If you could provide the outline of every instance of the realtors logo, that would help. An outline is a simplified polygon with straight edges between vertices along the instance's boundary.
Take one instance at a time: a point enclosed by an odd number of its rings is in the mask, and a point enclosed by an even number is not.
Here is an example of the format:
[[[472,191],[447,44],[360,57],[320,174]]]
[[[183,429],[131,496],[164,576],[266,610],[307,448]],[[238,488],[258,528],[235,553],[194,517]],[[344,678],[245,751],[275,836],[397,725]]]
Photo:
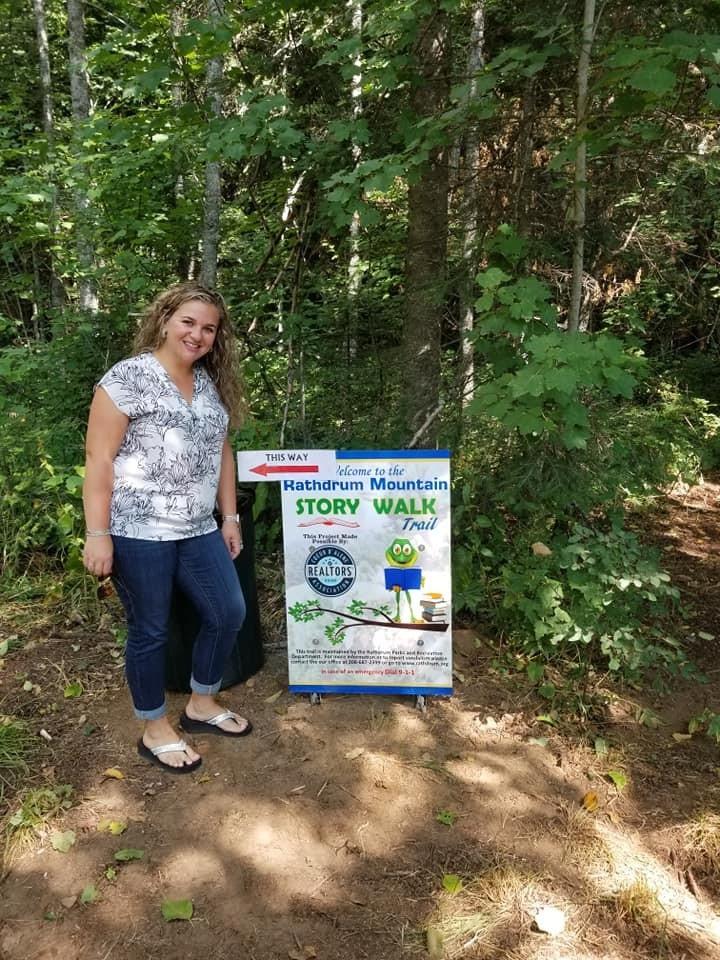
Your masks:
[[[336,545],[326,545],[313,550],[309,555],[305,564],[305,577],[308,584],[313,591],[323,596],[334,597],[346,593],[354,584],[356,577],[356,567],[352,556],[344,549]]]

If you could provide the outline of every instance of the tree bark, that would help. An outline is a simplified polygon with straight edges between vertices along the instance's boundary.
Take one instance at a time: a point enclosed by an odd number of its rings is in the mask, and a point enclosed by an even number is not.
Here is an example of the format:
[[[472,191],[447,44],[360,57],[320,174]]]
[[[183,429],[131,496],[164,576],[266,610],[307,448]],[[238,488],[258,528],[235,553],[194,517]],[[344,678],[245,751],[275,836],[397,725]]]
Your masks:
[[[529,77],[524,87],[521,100],[521,113],[518,132],[514,166],[512,178],[513,216],[517,231],[521,235],[526,235],[528,231],[528,212],[532,205],[532,197],[528,198],[525,187],[527,177],[531,167],[536,106],[536,77]]]
[[[44,131],[49,143],[53,143],[55,135],[52,102],[51,72],[45,13],[44,0],[33,0],[33,10],[35,22],[42,107],[42,122]]]
[[[357,352],[358,295],[361,281],[360,233],[360,217],[358,211],[354,211],[350,225],[350,257],[348,267],[348,312],[349,316],[348,335],[348,357],[352,362]],[[361,47],[359,46],[353,62],[354,69],[351,84],[352,123],[357,122],[362,115],[362,60]],[[351,14],[352,35],[360,42],[362,37],[363,21],[363,13],[362,0],[349,0],[348,4]],[[362,156],[362,148],[357,139],[352,140],[352,153],[353,164],[356,168]]]
[[[408,192],[408,223],[405,280],[405,310],[402,345],[400,414],[402,419],[401,430],[405,437],[432,444],[436,431],[436,413],[440,405],[441,326],[443,307],[448,225],[448,150],[443,144],[433,149],[415,181],[410,184]],[[419,120],[437,115],[446,106],[449,90],[449,68],[450,50],[447,17],[439,2],[434,2],[428,15],[420,22],[414,51],[419,77],[411,98],[413,111]]]
[[[95,253],[92,235],[91,210],[87,189],[87,174],[85,166],[80,157],[82,150],[82,128],[91,115],[91,104],[86,57],[83,0],[67,0],[69,70],[75,159],[74,170],[75,179],[74,198],[76,217],[76,247],[80,277],[78,286],[79,306],[82,311],[92,314],[98,313],[97,287],[94,277]]]
[[[178,241],[177,262],[177,275],[184,280],[192,279],[191,265],[197,252],[197,240],[186,239],[183,235]],[[172,5],[171,14],[171,36],[174,43],[182,33],[185,22],[185,14],[182,2]],[[185,201],[185,179],[182,167],[182,160],[178,151],[176,155],[178,168],[175,178],[174,191],[174,198],[175,206],[180,207]],[[171,93],[173,106],[178,112],[183,107],[185,100],[184,86],[181,80],[177,80],[172,84]]]
[[[586,139],[587,123],[587,96],[590,61],[595,22],[595,0],[585,0],[581,48],[578,63],[577,89],[576,130],[577,145],[576,149],[573,206],[573,253],[571,295],[567,326],[568,332],[577,332],[580,327],[580,317],[583,281],[587,185],[586,181],[587,171],[586,157],[587,151]]]
[[[461,343],[460,380],[461,387],[462,407],[466,407],[472,399],[474,388],[474,348],[471,337],[474,328],[475,312],[475,277],[478,266],[479,175],[480,161],[480,136],[477,123],[472,123],[465,136],[464,173],[460,186],[460,213],[462,237],[462,260],[459,290],[459,323]],[[485,0],[478,0],[472,10],[472,25],[467,60],[467,75],[469,79],[468,101],[472,102],[477,97],[477,77],[484,64]]]
[[[45,12],[44,0],[33,0],[33,12],[35,22],[42,110],[42,124],[48,145],[48,158],[51,164],[54,158],[55,130],[53,113],[52,80]],[[51,195],[49,223],[50,231],[50,248],[47,254],[49,262],[50,284],[50,303],[53,308],[60,308],[64,302],[64,287],[56,272],[53,248],[55,239],[57,223],[57,192],[53,173],[49,186]]]
[[[214,287],[216,283],[220,232],[220,219],[222,196],[221,167],[219,161],[207,161],[205,172],[204,212],[202,234],[202,257],[200,273],[200,282],[209,287]],[[222,96],[221,85],[223,74],[223,58],[219,56],[211,59],[207,68],[208,101],[211,115],[217,118],[222,116]],[[208,0],[207,9],[208,20],[215,24],[224,12],[224,0]]]

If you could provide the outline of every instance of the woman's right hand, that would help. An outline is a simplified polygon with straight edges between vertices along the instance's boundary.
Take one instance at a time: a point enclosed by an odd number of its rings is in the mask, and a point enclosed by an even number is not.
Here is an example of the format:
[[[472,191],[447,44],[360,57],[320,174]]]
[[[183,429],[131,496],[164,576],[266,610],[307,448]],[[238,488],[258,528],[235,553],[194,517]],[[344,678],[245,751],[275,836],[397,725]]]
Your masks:
[[[83,563],[88,572],[99,577],[107,576],[112,572],[113,558],[113,543],[110,535],[95,537],[87,537],[83,552]]]

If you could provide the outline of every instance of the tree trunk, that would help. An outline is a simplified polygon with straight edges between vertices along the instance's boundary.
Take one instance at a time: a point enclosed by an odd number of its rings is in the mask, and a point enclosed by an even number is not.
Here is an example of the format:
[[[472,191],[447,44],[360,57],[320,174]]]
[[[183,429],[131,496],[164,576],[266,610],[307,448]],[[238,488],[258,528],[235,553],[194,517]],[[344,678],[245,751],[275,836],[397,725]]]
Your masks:
[[[587,92],[591,51],[593,39],[595,14],[595,0],[585,0],[581,50],[578,63],[577,90],[576,129],[577,144],[575,161],[573,228],[573,256],[571,294],[567,328],[569,332],[577,332],[580,326],[580,314],[582,295],[584,260],[584,242],[587,192],[586,171]]]
[[[472,398],[474,390],[474,348],[471,338],[474,326],[475,312],[475,277],[478,267],[478,253],[477,244],[478,234],[479,200],[480,137],[477,123],[472,123],[465,136],[465,150],[464,175],[460,184],[460,212],[462,239],[462,262],[459,289],[459,322],[461,345],[460,377],[462,406],[466,407]],[[472,23],[470,41],[467,58],[467,75],[469,79],[468,101],[472,102],[477,95],[477,77],[484,64],[485,0],[478,0],[472,10]]]
[[[358,309],[357,302],[361,279],[360,232],[360,219],[358,211],[354,211],[350,226],[350,256],[348,268],[348,312],[349,316],[348,335],[348,354],[350,361],[354,359],[357,349],[357,331]],[[362,115],[362,60],[361,47],[359,46],[353,62],[354,70],[351,85],[352,123],[356,123]],[[360,43],[363,26],[363,13],[362,0],[349,0],[348,5],[351,11],[352,27],[352,34]],[[357,140],[353,138],[352,147],[353,164],[356,168],[362,156],[362,148]]]
[[[183,235],[178,239],[177,262],[176,268],[178,276],[183,280],[192,279],[191,264],[197,251],[197,240],[191,241]],[[175,207],[180,207],[185,201],[185,179],[182,166],[183,162],[181,151],[177,150],[176,154],[178,171],[175,177],[174,192]],[[182,2],[172,5],[171,12],[171,35],[174,43],[182,33],[185,22],[185,14]],[[179,80],[173,83],[171,90],[172,103],[176,111],[180,111],[185,101],[183,83]]]
[[[78,287],[80,310],[94,315],[98,309],[97,289],[94,277],[95,253],[92,235],[91,212],[87,189],[86,167],[80,158],[82,151],[82,128],[91,115],[91,106],[85,46],[84,13],[83,0],[67,0],[69,69],[75,159],[74,170],[75,180],[74,199],[76,215],[76,247],[80,277]]]
[[[205,178],[204,212],[202,234],[202,257],[200,275],[200,282],[207,286],[214,287],[216,282],[220,231],[220,217],[222,197],[221,168],[218,161],[210,161],[206,163]],[[210,60],[207,69],[208,101],[211,115],[219,119],[222,115],[222,96],[221,85],[223,74],[223,57],[217,56]],[[207,9],[208,20],[215,24],[224,12],[224,0],[208,0]]]
[[[448,151],[444,145],[432,150],[417,179],[410,184],[408,192],[408,224],[405,281],[405,311],[402,346],[400,414],[402,418],[401,430],[407,441],[415,443],[432,443],[436,434],[435,422],[440,409],[440,341],[443,307],[448,225]],[[449,71],[450,50],[447,17],[439,2],[433,2],[430,12],[421,22],[414,51],[419,77],[411,98],[414,113],[420,119],[437,115],[446,106],[449,89]]]
[[[531,167],[536,106],[536,77],[529,77],[524,87],[521,100],[521,111],[512,179],[513,217],[518,234],[525,235],[528,231],[528,212],[532,206],[532,197],[528,198],[524,187]]]
[[[33,0],[33,9],[35,21],[42,107],[42,122],[44,131],[49,143],[53,143],[55,134],[54,126],[52,102],[51,73],[45,14],[44,0]]]
[[[33,0],[33,9],[36,32],[42,111],[42,123],[48,144],[48,158],[51,164],[54,158],[55,129],[54,125],[51,71],[45,13],[44,0]],[[57,217],[57,191],[54,181],[54,170],[50,187],[51,194],[49,224],[50,230],[50,249],[48,253],[50,281],[50,300],[52,308],[60,308],[64,302],[64,288],[55,268],[53,248],[56,233]]]

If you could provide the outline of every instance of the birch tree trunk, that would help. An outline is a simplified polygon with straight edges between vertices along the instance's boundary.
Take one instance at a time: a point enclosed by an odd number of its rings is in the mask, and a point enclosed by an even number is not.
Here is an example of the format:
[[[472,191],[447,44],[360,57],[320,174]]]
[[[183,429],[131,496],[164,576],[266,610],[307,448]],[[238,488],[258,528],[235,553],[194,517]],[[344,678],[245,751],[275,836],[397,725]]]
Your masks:
[[[361,280],[360,233],[360,217],[358,211],[354,211],[350,226],[350,257],[348,267],[348,358],[351,363],[357,352],[358,298]],[[362,115],[362,53],[361,44],[363,24],[363,13],[362,0],[347,0],[351,13],[352,34],[358,41],[358,47],[353,63],[354,69],[351,84],[352,123],[357,122]],[[352,145],[353,166],[357,167],[362,155],[362,149],[357,139],[353,138]]]
[[[75,182],[74,199],[76,218],[76,245],[79,273],[78,293],[80,310],[92,314],[97,313],[98,307],[97,289],[94,277],[95,253],[92,235],[91,210],[87,188],[87,171],[81,158],[82,146],[82,128],[91,115],[91,104],[86,57],[83,0],[67,0],[69,70],[73,127],[73,145],[75,154],[74,173]]]
[[[177,275],[184,280],[189,280],[192,276],[192,265],[197,253],[197,241],[183,238],[178,239],[177,266]],[[182,2],[172,5],[171,14],[171,34],[174,45],[182,33],[185,23],[185,13]],[[176,154],[178,167],[174,187],[174,198],[175,206],[180,207],[185,201],[185,179],[182,167],[182,162],[178,150]],[[173,83],[171,90],[171,97],[174,108],[179,112],[185,101],[184,84],[178,80]]]
[[[48,143],[48,158],[51,164],[54,158],[55,130],[53,112],[52,83],[51,70],[47,33],[44,0],[33,0],[33,11],[35,23],[41,97],[42,126]],[[57,190],[53,178],[50,187],[51,196],[49,221],[50,235],[50,248],[48,252],[50,280],[50,303],[53,308],[60,308],[64,301],[64,288],[55,268],[54,246],[57,221]]]
[[[411,443],[432,443],[436,432],[434,424],[440,409],[440,342],[445,279],[448,223],[448,152],[445,146],[434,147],[416,180],[410,184],[408,192],[408,224],[405,278],[405,310],[402,345],[400,414],[402,419],[401,429]],[[420,77],[411,96],[413,112],[420,119],[438,115],[446,105],[449,91],[450,44],[447,17],[439,2],[434,1],[429,12],[419,24],[414,53]]]
[[[220,217],[222,196],[221,169],[219,161],[207,161],[205,175],[204,211],[202,234],[202,256],[200,274],[200,282],[209,288],[216,285],[220,228]],[[218,118],[222,116],[222,96],[221,85],[223,74],[223,58],[219,56],[211,59],[207,68],[208,99],[211,116]],[[207,9],[208,20],[215,24],[224,13],[224,0],[208,0]]]
[[[55,135],[52,102],[51,71],[44,4],[44,0],[33,0],[33,10],[35,22],[42,108],[42,123],[44,131],[49,143],[53,143]]]
[[[585,0],[582,41],[578,64],[577,87],[576,129],[577,145],[576,149],[573,204],[573,255],[571,293],[567,328],[569,333],[579,331],[583,283],[587,185],[586,181],[587,169],[586,159],[587,151],[586,139],[587,123],[587,96],[590,61],[595,22],[595,0]]]
[[[477,123],[473,123],[466,132],[464,174],[460,186],[460,213],[462,237],[462,264],[459,291],[459,321],[461,344],[460,374],[462,406],[467,406],[472,398],[474,390],[474,347],[471,339],[475,317],[475,277],[478,266],[478,251],[477,247],[479,208],[480,135]],[[484,64],[485,0],[478,0],[472,10],[472,25],[467,60],[467,75],[469,79],[468,101],[472,102],[477,96],[477,77]]]

